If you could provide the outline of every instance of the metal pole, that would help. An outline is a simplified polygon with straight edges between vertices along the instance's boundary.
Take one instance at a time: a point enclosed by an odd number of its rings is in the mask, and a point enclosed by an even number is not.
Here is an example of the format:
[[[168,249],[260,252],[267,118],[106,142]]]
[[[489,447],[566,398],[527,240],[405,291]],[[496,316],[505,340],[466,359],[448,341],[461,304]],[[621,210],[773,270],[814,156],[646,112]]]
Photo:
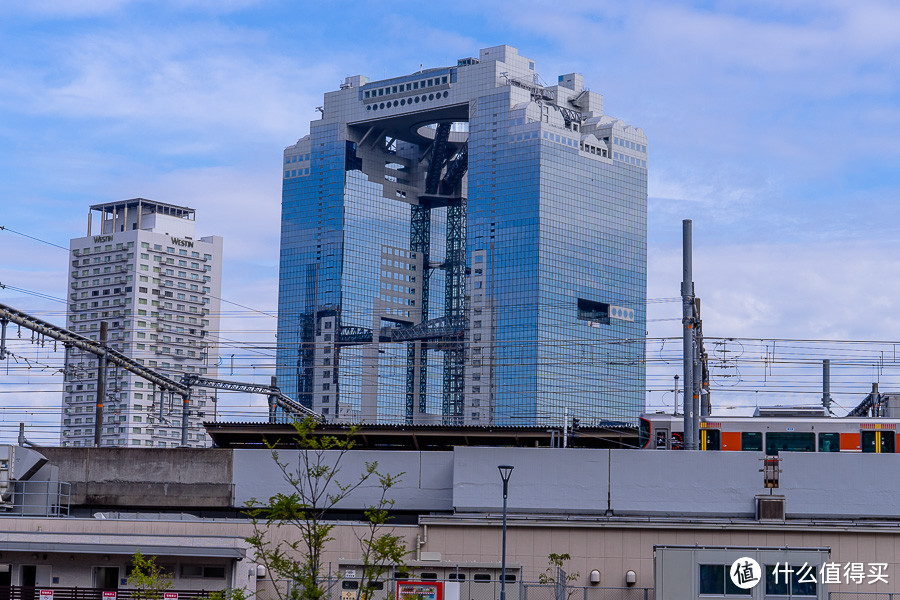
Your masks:
[[[98,355],[98,365],[96,391],[95,425],[94,434],[94,446],[99,447],[101,443],[105,394],[106,390],[106,353],[104,352]],[[107,339],[108,325],[106,321],[101,321],[100,325],[99,342],[100,347],[105,349]]]
[[[695,315],[695,338],[697,367],[700,373],[696,375],[695,385],[698,391],[699,403],[698,401],[699,412],[696,418],[697,426],[696,430],[699,430],[699,421],[700,417],[709,417],[711,413],[709,386],[708,353],[707,355],[703,338],[703,329],[701,313],[701,303],[699,298],[694,297]],[[698,434],[695,438],[699,440]]]
[[[510,465],[498,465],[501,477],[503,486],[502,540],[501,571],[500,577],[501,579],[501,585],[500,600],[506,600],[506,558],[507,536],[507,510],[508,482],[512,471],[514,467]]]
[[[277,415],[276,395],[271,394],[268,396],[269,408],[269,423],[276,423]],[[272,388],[277,388],[277,377],[272,375],[271,380],[271,384]]]
[[[567,449],[568,433],[568,411],[567,407],[564,407],[564,417],[563,438],[563,442],[562,447]]]
[[[693,298],[692,263],[692,221],[686,218],[683,222],[683,279],[681,287],[681,292],[683,304],[683,360],[684,380],[683,449],[691,450],[696,448],[696,441],[693,437],[693,402],[692,397],[694,388],[693,381]]]
[[[693,379],[692,383],[694,387],[692,397],[692,437],[695,449],[700,449],[700,417],[701,413],[700,400],[702,377],[702,373],[699,353],[700,349],[698,341],[696,338],[697,328],[693,329],[695,335],[693,347]]]
[[[508,479],[503,479],[503,506],[502,529],[502,544],[501,579],[501,585],[500,600],[506,600],[506,579],[505,575],[506,567],[507,528],[507,506],[508,484]]]
[[[181,438],[181,446],[185,448],[188,444],[188,430],[190,410],[190,394],[188,393],[182,395],[183,404],[182,409]]]
[[[680,376],[676,373],[674,376],[675,385],[674,392],[675,397],[674,402],[674,414],[677,415],[678,413],[678,406],[679,384],[679,380]]]
[[[6,359],[7,353],[7,348],[6,344],[7,340],[7,330],[8,320],[2,319],[0,322],[0,360]]]
[[[831,410],[832,398],[830,392],[830,359],[824,359],[822,364],[823,368],[823,392],[822,403],[825,409],[831,414]]]

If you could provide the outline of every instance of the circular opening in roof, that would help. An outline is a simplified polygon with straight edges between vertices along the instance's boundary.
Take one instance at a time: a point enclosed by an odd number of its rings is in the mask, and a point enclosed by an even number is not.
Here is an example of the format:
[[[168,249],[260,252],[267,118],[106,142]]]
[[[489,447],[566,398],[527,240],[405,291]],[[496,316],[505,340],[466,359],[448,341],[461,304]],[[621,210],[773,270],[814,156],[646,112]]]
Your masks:
[[[452,121],[448,141],[457,144],[463,144],[468,140],[469,124],[467,121]],[[425,122],[412,127],[416,134],[424,138],[433,140],[435,137],[438,123],[432,122]]]

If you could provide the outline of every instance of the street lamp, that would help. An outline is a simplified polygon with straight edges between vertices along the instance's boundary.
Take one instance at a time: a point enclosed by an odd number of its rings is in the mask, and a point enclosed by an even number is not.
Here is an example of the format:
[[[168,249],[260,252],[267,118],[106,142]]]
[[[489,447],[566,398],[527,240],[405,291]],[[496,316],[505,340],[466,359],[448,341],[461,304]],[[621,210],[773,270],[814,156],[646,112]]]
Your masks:
[[[498,466],[503,486],[502,491],[503,497],[502,538],[501,584],[500,600],[506,600],[506,554],[507,508],[508,484],[511,473],[514,467],[510,465],[500,465]]]

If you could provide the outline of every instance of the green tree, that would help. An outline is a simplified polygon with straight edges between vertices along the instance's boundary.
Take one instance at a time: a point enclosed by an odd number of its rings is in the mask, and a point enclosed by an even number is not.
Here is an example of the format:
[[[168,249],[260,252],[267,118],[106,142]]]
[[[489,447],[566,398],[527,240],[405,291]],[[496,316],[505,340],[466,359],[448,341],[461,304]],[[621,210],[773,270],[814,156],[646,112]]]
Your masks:
[[[380,490],[379,500],[364,512],[367,520],[365,532],[358,537],[363,559],[362,577],[357,595],[358,600],[368,600],[383,581],[385,573],[395,566],[404,566],[406,556],[409,552],[402,538],[389,532],[381,533],[391,518],[389,512],[396,501],[388,497],[390,490],[397,484],[404,473],[393,475],[376,473]]]
[[[326,592],[321,581],[322,559],[326,544],[334,539],[331,534],[335,524],[325,518],[337,504],[361,486],[374,479],[381,489],[380,500],[366,510],[368,533],[359,538],[365,565],[363,587],[371,590],[391,562],[402,563],[396,558],[400,552],[406,553],[402,540],[380,532],[388,519],[388,512],[394,502],[388,498],[388,492],[399,480],[400,475],[383,475],[377,471],[377,462],[366,463],[361,473],[346,481],[339,477],[344,457],[354,446],[355,427],[344,437],[314,435],[315,419],[309,418],[294,424],[296,445],[300,448],[298,463],[294,467],[281,457],[273,444],[269,445],[274,460],[288,486],[288,493],[279,493],[269,498],[267,502],[251,501],[249,511],[254,532],[247,540],[255,550],[257,558],[275,579],[285,579],[291,584],[286,591],[275,586],[279,600],[321,600]]]
[[[550,553],[548,556],[548,566],[543,573],[538,576],[539,583],[546,585],[555,585],[557,590],[556,595],[557,600],[570,599],[576,590],[568,590],[569,583],[575,581],[579,578],[580,574],[576,572],[570,574],[565,571],[565,563],[571,559],[570,553]]]
[[[209,600],[248,600],[249,597],[245,589],[241,588],[227,588],[223,590],[210,591],[208,596]]]
[[[163,598],[164,592],[173,586],[172,577],[161,568],[156,562],[156,557],[152,556],[145,557],[142,553],[137,552],[132,556],[131,565],[131,571],[127,579],[127,584],[134,589],[131,597],[135,600],[159,600]]]

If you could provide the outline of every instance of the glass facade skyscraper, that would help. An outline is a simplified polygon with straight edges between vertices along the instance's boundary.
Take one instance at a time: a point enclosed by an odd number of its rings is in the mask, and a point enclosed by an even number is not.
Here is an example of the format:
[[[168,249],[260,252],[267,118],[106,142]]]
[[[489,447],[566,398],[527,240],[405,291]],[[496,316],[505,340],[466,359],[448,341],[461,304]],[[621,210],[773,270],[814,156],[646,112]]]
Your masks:
[[[540,85],[534,63],[507,45],[482,50],[478,58],[459,59],[458,64],[370,83],[363,76],[349,77],[338,91],[326,93],[321,120],[311,122],[310,134],[285,150],[278,330],[278,381],[284,392],[331,419],[373,422],[527,425],[561,424],[564,411],[584,424],[635,420],[644,407],[645,367],[647,145],[643,132],[603,113],[602,96],[584,88],[580,74],[563,74],[555,85]]]

